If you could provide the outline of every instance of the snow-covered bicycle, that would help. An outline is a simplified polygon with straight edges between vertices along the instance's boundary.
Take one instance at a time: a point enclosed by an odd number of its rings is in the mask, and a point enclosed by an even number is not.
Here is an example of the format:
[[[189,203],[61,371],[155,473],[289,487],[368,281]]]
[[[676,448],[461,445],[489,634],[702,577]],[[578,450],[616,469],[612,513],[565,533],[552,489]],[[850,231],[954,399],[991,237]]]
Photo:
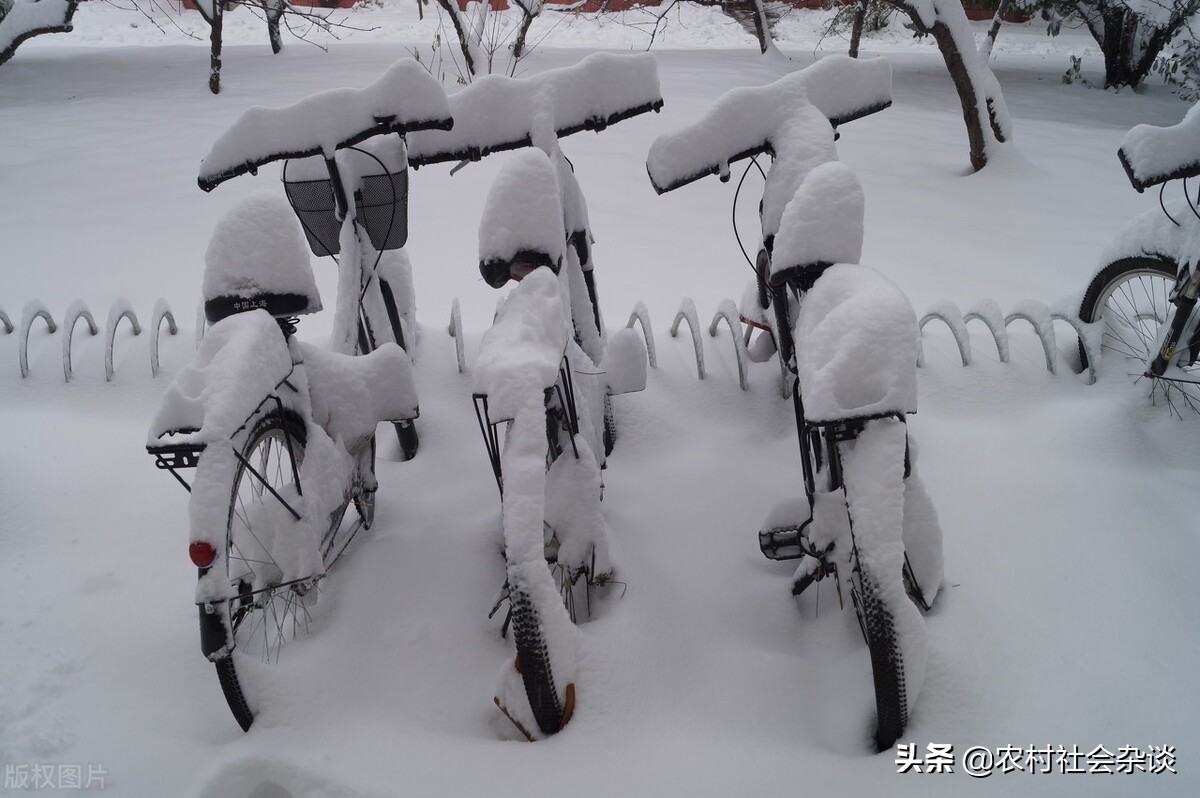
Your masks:
[[[615,440],[611,396],[645,389],[647,349],[632,329],[605,336],[596,290],[591,228],[582,191],[558,139],[583,129],[597,130],[662,106],[654,57],[595,54],[568,68],[548,71],[527,79],[485,78],[451,97],[454,130],[412,137],[413,163],[477,159],[494,152],[527,147],[506,163],[488,193],[479,231],[479,271],[488,285],[498,289],[515,280],[482,342],[472,381],[477,416],[500,493],[507,576],[493,615],[508,601],[503,631],[512,628],[517,657],[504,665],[494,701],[527,739],[557,733],[570,720],[575,704],[579,631],[574,622],[587,619],[594,589],[614,582],[605,523],[601,512],[602,468]]]
[[[1101,257],[1102,266],[1085,291],[1078,316],[1084,322],[1099,323],[1099,352],[1114,355],[1130,365],[1135,380],[1148,379],[1151,401],[1163,400],[1177,416],[1187,409],[1200,414],[1200,313],[1196,312],[1200,286],[1200,196],[1194,203],[1188,194],[1187,179],[1200,175],[1200,104],[1196,104],[1179,124],[1167,127],[1139,125],[1128,132],[1117,154],[1137,192],[1160,185],[1160,210],[1147,211],[1131,220],[1114,238]],[[1167,183],[1179,179],[1183,196],[1169,203],[1164,198]],[[1078,347],[1085,368],[1090,356],[1082,339]]]
[[[149,432],[147,451],[189,491],[190,558],[200,571],[196,589],[202,653],[214,664],[226,699],[240,727],[247,731],[261,707],[260,694],[284,644],[307,629],[317,587],[360,529],[372,526],[375,504],[375,428],[380,421],[411,421],[419,411],[409,356],[395,341],[375,257],[368,178],[373,174],[394,185],[393,171],[377,172],[389,147],[353,147],[377,135],[390,138],[393,168],[403,168],[404,134],[414,131],[452,125],[444,90],[421,67],[406,59],[363,90],[341,89],[317,94],[287,108],[250,108],[213,146],[201,165],[199,183],[205,190],[276,160],[314,158],[327,174],[318,187],[304,185],[309,200],[324,199],[331,224],[336,213],[337,239],[322,246],[342,252],[331,349],[302,343],[294,336],[298,317],[321,309],[304,234],[312,246],[321,214],[310,204],[301,209],[278,195],[257,194],[234,205],[217,224],[208,247],[202,289],[208,329],[193,360],[173,378]],[[290,176],[310,177],[313,165],[299,160]],[[310,211],[304,233],[296,217]],[[190,485],[179,472],[196,469]],[[353,522],[345,517],[352,503],[358,516]]]
[[[834,576],[840,601],[842,579],[849,581],[851,600],[871,656],[876,708],[875,743],[880,751],[891,747],[902,733],[922,685],[927,654],[926,632],[919,608],[927,610],[938,591],[942,575],[941,533],[932,504],[916,474],[905,418],[916,409],[917,320],[905,295],[877,271],[858,265],[863,239],[864,195],[856,176],[837,160],[835,127],[890,106],[890,69],[886,61],[831,56],[762,88],[735,89],[722,97],[697,123],[654,141],[646,161],[651,180],[660,194],[714,173],[728,180],[730,162],[767,153],[771,159],[760,204],[761,238],[746,320],[765,331],[755,348],[761,361],[777,351],[791,389],[801,454],[804,495],[775,505],[758,536],[762,552],[772,560],[799,559],[791,593],[798,596],[827,576]]]

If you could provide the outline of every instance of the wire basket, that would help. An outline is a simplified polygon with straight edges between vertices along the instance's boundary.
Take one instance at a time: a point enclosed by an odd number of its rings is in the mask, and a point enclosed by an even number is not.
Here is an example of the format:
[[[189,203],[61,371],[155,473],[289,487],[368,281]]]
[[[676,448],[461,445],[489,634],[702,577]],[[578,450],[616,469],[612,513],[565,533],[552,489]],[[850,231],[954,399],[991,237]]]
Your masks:
[[[358,221],[366,230],[372,245],[378,251],[398,249],[406,244],[408,231],[407,218],[408,178],[406,170],[365,176],[361,178],[359,191],[355,193],[355,207]],[[301,223],[312,252],[319,257],[339,254],[341,222],[336,219],[333,187],[330,179],[300,180],[284,179],[284,186],[287,197]]]

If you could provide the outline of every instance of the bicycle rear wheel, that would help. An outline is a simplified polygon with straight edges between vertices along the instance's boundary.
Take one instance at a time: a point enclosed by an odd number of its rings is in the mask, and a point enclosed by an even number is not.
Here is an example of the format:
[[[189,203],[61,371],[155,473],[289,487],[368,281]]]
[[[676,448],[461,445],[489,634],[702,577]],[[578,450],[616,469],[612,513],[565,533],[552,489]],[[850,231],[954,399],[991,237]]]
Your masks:
[[[903,658],[899,647],[894,618],[880,594],[877,581],[861,561],[854,565],[851,594],[856,614],[870,653],[875,697],[877,721],[874,737],[877,751],[889,750],[899,738],[907,724],[907,701]]]
[[[259,419],[252,427],[240,452],[244,462],[237,467],[231,488],[226,539],[225,565],[229,582],[238,595],[227,603],[231,651],[214,661],[222,691],[237,722],[244,731],[250,729],[257,711],[255,682],[269,677],[263,669],[279,660],[283,646],[307,630],[311,619],[306,606],[307,595],[316,589],[317,578],[294,581],[282,580],[283,571],[269,549],[275,534],[294,521],[290,510],[299,508],[297,481],[307,441],[303,420],[291,412],[271,411]],[[330,515],[330,525],[322,546],[327,562],[344,551],[347,536],[338,534],[350,497]]]

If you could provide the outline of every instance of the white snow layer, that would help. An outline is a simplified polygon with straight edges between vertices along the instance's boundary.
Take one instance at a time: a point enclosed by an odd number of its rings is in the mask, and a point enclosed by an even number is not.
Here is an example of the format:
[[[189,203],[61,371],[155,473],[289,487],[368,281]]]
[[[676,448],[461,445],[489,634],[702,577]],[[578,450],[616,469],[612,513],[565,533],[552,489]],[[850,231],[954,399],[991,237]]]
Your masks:
[[[519,251],[532,251],[547,254],[553,263],[559,264],[564,253],[565,241],[562,206],[557,173],[548,156],[536,148],[522,151],[506,162],[489,189],[479,225],[479,261],[511,260]]]
[[[496,150],[530,143],[533,120],[538,113],[551,113],[554,130],[560,133],[593,124],[600,128],[615,116],[662,101],[655,58],[652,54],[620,55],[594,52],[572,66],[546,71],[527,78],[514,79],[496,75],[482,76],[449,98],[455,126],[449,131],[421,131],[409,135],[410,159],[417,163],[455,157],[481,156]]]
[[[1142,212],[1125,223],[1102,251],[1097,263],[1098,268],[1123,258],[1136,257],[1164,257],[1175,261],[1179,266],[1195,264],[1200,251],[1200,226],[1184,198],[1164,203],[1166,211],[1180,224],[1176,224],[1157,206]]]
[[[427,124],[450,118],[450,110],[441,84],[414,60],[406,57],[398,61],[373,83],[361,89],[332,89],[312,95],[292,105],[280,108],[253,107],[246,111],[214,144],[200,166],[200,180],[206,181],[226,176],[240,168],[268,162],[282,154],[298,155],[320,153],[330,157],[339,146],[376,127],[378,119],[388,117],[405,126]]]
[[[797,370],[807,419],[820,422],[895,412],[915,412],[917,402],[916,358],[917,354],[917,330],[915,314],[906,296],[888,279],[870,267],[839,263],[827,269],[800,301],[795,330]]]
[[[418,413],[417,393],[410,362],[404,350],[390,341],[367,355],[351,356],[303,343],[298,344],[308,376],[313,420],[325,428],[335,440],[340,438],[346,447],[355,450],[374,432],[378,423],[415,418]]]
[[[0,18],[0,54],[8,51],[21,38],[33,33],[48,32],[67,32],[72,30],[68,20],[73,10],[71,3],[67,0],[17,0],[7,14]]]
[[[615,395],[642,391],[646,388],[648,357],[645,343],[634,329],[624,328],[614,334],[608,341],[600,367],[605,373],[606,384],[608,393]]]
[[[535,269],[510,291],[492,326],[482,339],[473,379],[473,392],[488,395],[492,420],[515,418],[521,407],[533,400],[542,408],[543,391],[555,383],[568,339],[567,318],[559,281],[548,269]]]
[[[188,442],[207,444],[228,439],[246,420],[261,400],[272,392],[292,370],[292,361],[286,341],[275,319],[263,309],[229,315],[210,327],[191,362],[178,371],[166,391],[151,425],[147,443],[154,446],[165,433],[183,430],[195,430],[180,437],[173,437],[169,443]]]
[[[772,255],[771,266],[772,274],[791,268],[836,263],[856,264],[860,260],[864,233],[863,225],[865,202],[862,186],[851,169],[840,162],[832,161],[813,168],[803,180],[783,212]]]
[[[709,174],[727,174],[729,163],[745,155],[766,149],[779,156],[783,150],[811,146],[825,146],[825,134],[817,125],[796,131],[788,122],[798,115],[813,116],[806,106],[811,104],[825,120],[836,120],[889,104],[891,100],[891,66],[885,59],[854,59],[831,54],[766,86],[737,88],[723,94],[702,118],[683,130],[661,136],[651,145],[647,159],[647,168],[655,188],[661,193]],[[799,135],[800,141],[788,141],[789,135]]]
[[[202,285],[202,294],[205,300],[231,296],[247,298],[262,294],[296,294],[307,298],[307,313],[321,310],[321,301],[311,266],[308,249],[299,223],[287,201],[277,193],[259,192],[239,201],[222,216],[214,228],[205,256],[206,265]]]
[[[1145,124],[1136,125],[1124,137],[1120,150],[1133,176],[1142,186],[1151,185],[1161,181],[1169,175],[1184,170],[1200,168],[1200,102],[1190,108],[1181,122],[1175,125],[1162,127]]]
[[[878,598],[892,615],[897,644],[902,658],[907,704],[910,711],[916,702],[923,684],[928,651],[927,635],[924,620],[906,593],[903,583],[904,545],[902,534],[905,493],[903,470],[907,427],[902,421],[891,419],[879,419],[869,423],[850,446],[841,446],[846,495],[860,565],[871,578]]]

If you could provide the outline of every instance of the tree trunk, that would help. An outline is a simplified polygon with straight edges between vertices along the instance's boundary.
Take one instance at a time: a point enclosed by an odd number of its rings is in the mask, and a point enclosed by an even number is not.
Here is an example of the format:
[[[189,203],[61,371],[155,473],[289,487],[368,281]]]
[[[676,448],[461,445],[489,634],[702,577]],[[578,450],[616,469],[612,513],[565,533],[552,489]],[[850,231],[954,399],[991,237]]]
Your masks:
[[[1125,5],[1114,5],[1102,12],[1104,40],[1099,42],[1105,60],[1105,88],[1139,87],[1149,73],[1155,59],[1169,39],[1173,26],[1169,25],[1162,27],[1154,26],[1153,31],[1141,47],[1139,40],[1143,33],[1143,25],[1149,25]]]
[[[211,22],[210,40],[211,44],[210,68],[209,89],[214,94],[218,94],[220,89],[221,52],[222,46],[223,8],[221,0],[217,0],[213,4],[213,18]]]
[[[968,134],[971,165],[976,172],[982,169],[987,165],[986,136],[982,124],[980,110],[980,99],[972,82],[961,52],[957,46],[950,30],[944,23],[939,21],[929,31],[935,38],[959,97]]]
[[[770,27],[767,17],[763,0],[751,0],[754,17],[755,33],[759,43],[760,49],[760,54],[765,54],[772,46]]]
[[[453,25],[465,62],[468,75],[473,76],[477,73],[477,67],[471,54],[471,48],[467,38],[469,32],[464,28],[461,14],[453,0],[436,0],[449,16]]]
[[[855,8],[850,41],[849,55],[852,59],[858,57],[860,41],[863,30],[869,0],[858,0]]]
[[[979,49],[980,59],[986,62],[990,59],[992,50],[1002,24],[1002,17],[1006,14],[1011,0],[1001,0],[994,16],[990,27],[986,36]]]
[[[286,0],[265,0],[264,9],[270,43],[273,54],[278,54],[282,48],[282,42],[280,30],[280,21],[286,9]]]

